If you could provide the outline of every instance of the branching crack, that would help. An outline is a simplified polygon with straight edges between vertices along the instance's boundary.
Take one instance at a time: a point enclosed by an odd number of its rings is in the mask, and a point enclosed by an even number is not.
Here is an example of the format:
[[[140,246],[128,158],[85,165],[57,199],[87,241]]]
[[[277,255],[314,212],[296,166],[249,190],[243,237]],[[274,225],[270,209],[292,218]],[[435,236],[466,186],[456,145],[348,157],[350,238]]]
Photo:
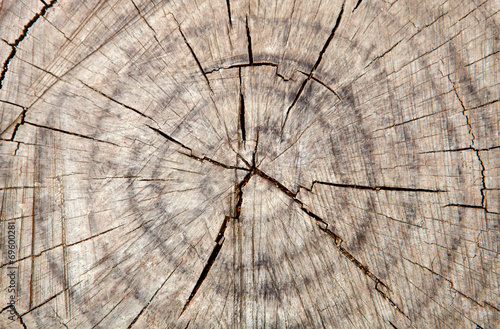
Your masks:
[[[199,157],[193,154],[193,150],[189,147],[183,144],[177,140],[160,130],[151,126],[147,125],[150,129],[154,131],[169,141],[174,143],[190,152],[189,154],[182,152],[178,152],[181,154],[194,159],[198,161],[202,162],[206,161],[217,166],[227,169],[232,169],[250,171],[250,169],[242,167],[229,165],[223,163],[210,158],[205,156],[203,157]]]
[[[237,170],[250,171],[250,169],[243,167],[228,165],[212,159],[205,156],[202,158],[196,156],[192,154],[187,154],[182,152],[178,152],[184,155],[202,162],[206,161],[217,166],[227,169],[233,169]]]
[[[270,62],[252,62],[251,64],[249,63],[234,64],[232,65],[221,67],[216,68],[205,72],[207,75],[221,70],[228,69],[234,69],[238,68],[238,69],[246,67],[255,67],[264,66],[275,67],[276,69],[276,75],[284,81],[289,81],[290,79],[278,73],[278,64]]]
[[[25,39],[29,30],[36,22],[39,18],[44,16],[49,8],[51,8],[58,0],[52,0],[49,4],[45,3],[40,12],[35,15],[24,27],[20,36],[15,40],[13,44],[10,44],[11,48],[12,48],[10,53],[3,65],[2,70],[0,74],[0,90],[3,86],[3,80],[4,80],[10,63],[15,56],[17,51],[17,48],[21,42]]]
[[[444,280],[450,284],[450,290],[451,290],[457,293],[463,297],[469,300],[477,305],[481,307],[489,306],[490,305],[488,302],[484,301],[481,303],[469,296],[462,292],[458,290],[454,287],[453,281],[436,272],[432,269],[426,266],[420,264],[407,258],[403,257],[403,259],[416,266],[428,271],[434,275],[439,277]]]
[[[257,168],[254,168],[255,174],[261,177],[269,182],[281,191],[299,205],[301,210],[317,222],[318,228],[333,238],[335,245],[340,252],[351,262],[375,283],[375,290],[395,308],[400,313],[407,317],[400,307],[391,299],[385,291],[389,291],[389,288],[373,273],[350,253],[347,249],[342,246],[343,239],[329,228],[328,223],[319,216],[307,208],[302,201],[296,198],[297,193],[294,193],[287,188],[281,183]],[[370,186],[369,189],[373,189]]]
[[[495,149],[500,148],[500,146],[495,146],[487,148],[474,148],[470,146],[469,147],[459,148],[454,149],[438,150],[429,151],[423,152],[418,153],[421,154],[438,153],[455,152],[460,152],[469,150],[476,151],[489,151]]]
[[[345,0],[342,5],[341,9],[334,26],[326,42],[321,50],[317,59],[307,78],[303,82],[298,91],[294,100],[287,110],[281,129],[281,137],[282,139],[284,129],[291,110],[295,106],[303,92],[308,82],[312,79],[314,74],[316,70],[320,64],[324,54],[329,46],[339,26],[344,10]]]
[[[480,149],[475,148],[475,136],[472,130],[472,126],[470,123],[469,117],[466,112],[467,110],[464,104],[457,91],[455,84],[451,79],[449,75],[447,77],[453,88],[453,90],[462,107],[462,113],[466,120],[467,128],[468,126],[468,131],[471,136],[471,142],[469,146],[472,150],[473,149],[478,159],[480,166],[481,170],[480,168],[482,186],[480,190],[481,198],[481,206],[487,213],[488,211],[486,205],[485,195],[484,191],[487,190],[485,180],[485,167],[480,155]]]
[[[73,288],[81,283],[81,281],[79,281],[72,286],[64,289],[52,296],[47,299],[39,304],[33,307],[32,307],[27,311],[20,315],[23,316],[39,308],[53,300],[60,295],[64,293],[68,290]]]
[[[197,292],[206,278],[218,255],[222,247],[225,240],[224,234],[228,225],[230,220],[238,221],[240,219],[241,211],[241,207],[243,200],[243,189],[255,172],[252,170],[248,173],[247,173],[241,182],[235,186],[235,203],[232,217],[226,216],[223,221],[217,236],[215,240],[215,244],[209,257],[194,287],[181,312],[180,317],[187,308],[189,304],[195,296]]]
[[[0,309],[0,314],[4,312],[5,310],[10,309],[14,312],[15,316],[17,317],[24,329],[27,329],[27,327],[24,321],[23,320],[22,316],[17,310],[15,306],[16,305],[11,304],[9,305],[8,305],[1,310]]]
[[[313,81],[317,82],[326,88],[334,94],[340,100],[342,99],[332,88],[322,81],[313,76],[312,79]],[[299,72],[305,75],[309,75],[306,72],[299,70]]]

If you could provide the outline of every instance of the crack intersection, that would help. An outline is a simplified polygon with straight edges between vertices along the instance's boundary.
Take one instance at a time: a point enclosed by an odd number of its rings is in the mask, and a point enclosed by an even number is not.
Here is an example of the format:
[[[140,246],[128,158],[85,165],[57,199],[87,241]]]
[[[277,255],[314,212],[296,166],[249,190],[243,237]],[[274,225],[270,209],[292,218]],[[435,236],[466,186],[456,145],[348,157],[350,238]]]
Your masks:
[[[281,140],[283,137],[284,128],[286,124],[291,110],[295,106],[302,94],[307,84],[313,77],[316,70],[319,66],[322,60],[324,54],[328,48],[340,24],[341,19],[344,11],[345,1],[343,2],[340,12],[337,18],[334,26],[326,42],[321,50],[317,59],[314,65],[306,79],[303,82],[292,103],[287,110],[281,129]]]
[[[436,193],[444,191],[438,190],[380,186],[370,186],[341,184],[318,181],[314,181],[310,188],[300,186],[296,192],[293,192],[276,179],[270,176],[256,166],[256,157],[258,142],[258,133],[256,143],[250,164],[243,156],[236,152],[237,157],[242,160],[247,168],[227,165],[207,157],[200,158],[192,154],[193,150],[177,140],[158,129],[148,126],[151,129],[156,132],[169,141],[189,150],[191,154],[178,152],[186,156],[202,162],[205,161],[225,169],[236,170],[243,170],[248,172],[241,181],[235,185],[233,216],[225,216],[216,238],[211,252],[197,281],[183,307],[179,315],[181,317],[196,295],[214,264],[223,246],[225,239],[224,235],[227,228],[231,221],[240,221],[243,201],[243,189],[254,175],[261,177],[279,190],[299,206],[299,209],[316,222],[319,229],[331,237],[337,250],[370,279],[375,283],[374,289],[393,307],[400,313],[408,318],[401,308],[389,297],[388,291],[390,291],[387,285],[383,282],[350,252],[341,244],[345,241],[339,235],[329,228],[329,223],[309,209],[297,196],[301,188],[311,191],[315,184],[321,184],[333,186],[377,191],[381,190]]]

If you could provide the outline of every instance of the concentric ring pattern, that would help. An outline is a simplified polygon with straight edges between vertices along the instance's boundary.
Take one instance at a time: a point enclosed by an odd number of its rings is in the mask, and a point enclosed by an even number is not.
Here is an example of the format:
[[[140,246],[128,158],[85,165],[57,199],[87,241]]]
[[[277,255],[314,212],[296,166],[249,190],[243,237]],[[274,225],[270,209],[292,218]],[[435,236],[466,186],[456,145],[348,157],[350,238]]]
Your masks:
[[[497,328],[500,324],[499,225],[500,207],[500,83],[499,1],[397,1],[364,0],[296,1],[175,0],[3,1],[0,11],[0,57],[3,64],[0,79],[0,179],[2,246],[7,246],[9,226],[15,226],[16,260],[9,263],[8,248],[2,248],[1,304],[9,301],[9,267],[16,270],[15,306],[1,307],[0,328]]]

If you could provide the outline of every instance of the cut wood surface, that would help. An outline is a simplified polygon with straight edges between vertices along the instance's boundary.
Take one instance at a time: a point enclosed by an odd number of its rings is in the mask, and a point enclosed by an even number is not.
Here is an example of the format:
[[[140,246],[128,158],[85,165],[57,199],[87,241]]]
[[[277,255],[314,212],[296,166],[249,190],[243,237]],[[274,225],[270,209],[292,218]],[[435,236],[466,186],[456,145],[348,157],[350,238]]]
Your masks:
[[[421,1],[417,0],[283,0],[279,1],[233,0],[2,0],[0,11],[0,145],[1,251],[0,328],[500,328],[500,0]]]

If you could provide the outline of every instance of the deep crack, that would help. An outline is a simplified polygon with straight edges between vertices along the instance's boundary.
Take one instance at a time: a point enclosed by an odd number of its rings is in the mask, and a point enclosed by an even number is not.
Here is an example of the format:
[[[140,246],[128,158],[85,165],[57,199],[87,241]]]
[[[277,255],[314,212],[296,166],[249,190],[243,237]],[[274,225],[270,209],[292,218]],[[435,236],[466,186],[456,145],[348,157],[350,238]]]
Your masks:
[[[247,15],[245,22],[247,38],[248,55],[249,61],[249,65],[252,66],[253,64],[253,57],[252,44],[251,35],[248,23],[248,17]]]
[[[334,26],[326,42],[321,50],[317,59],[307,78],[303,82],[292,103],[287,110],[281,129],[281,139],[283,136],[284,128],[287,122],[288,117],[291,110],[295,106],[302,94],[308,82],[312,79],[315,72],[322,60],[324,54],[328,48],[339,26],[344,10],[345,0],[341,8],[340,12],[337,18]]]
[[[216,259],[222,247],[225,239],[224,235],[230,220],[237,221],[240,219],[241,211],[241,207],[243,200],[243,188],[249,181],[254,174],[253,169],[248,173],[247,173],[241,182],[235,186],[235,203],[232,217],[226,216],[223,221],[217,236],[215,240],[215,244],[209,257],[196,283],[179,316],[181,316],[195,296],[201,286],[206,278]]]
[[[40,12],[38,13],[25,25],[21,34],[14,42],[13,44],[9,44],[12,48],[10,53],[3,65],[2,70],[0,74],[0,90],[3,86],[3,80],[4,80],[10,63],[15,56],[17,51],[17,48],[21,42],[25,39],[29,30],[39,18],[44,16],[49,8],[51,8],[58,0],[52,0],[49,4],[45,3]]]
[[[239,122],[241,134],[241,138],[243,142],[246,142],[246,136],[245,115],[245,101],[243,93],[242,86],[241,68],[240,67],[238,71],[239,75],[239,79],[240,97],[239,118]]]
[[[286,188],[282,183],[257,168],[254,168],[255,174],[265,179],[281,191],[299,205],[301,210],[318,223],[318,228],[334,239],[335,245],[340,252],[351,262],[375,283],[375,290],[395,308],[400,313],[407,317],[400,307],[391,299],[385,291],[389,289],[382,281],[363,264],[350,253],[347,249],[342,246],[343,239],[329,228],[327,222],[319,216],[307,208],[301,200],[296,197],[297,193],[295,193]],[[380,290],[379,285],[386,289]]]

